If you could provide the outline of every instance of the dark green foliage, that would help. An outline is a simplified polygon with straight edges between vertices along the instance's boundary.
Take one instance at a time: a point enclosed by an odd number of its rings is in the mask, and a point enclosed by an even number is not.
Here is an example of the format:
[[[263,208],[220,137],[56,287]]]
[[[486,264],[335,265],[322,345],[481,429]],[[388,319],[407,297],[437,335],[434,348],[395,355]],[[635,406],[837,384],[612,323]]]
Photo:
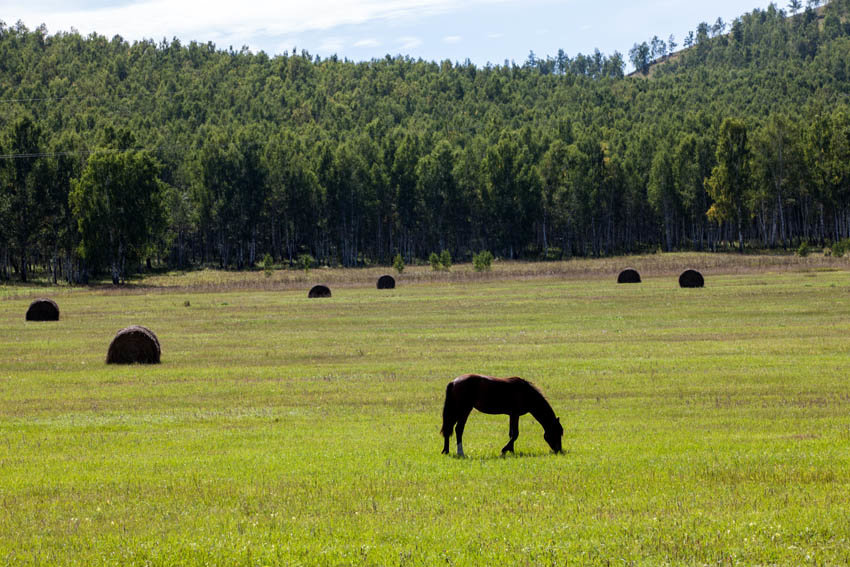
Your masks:
[[[652,162],[647,193],[650,204],[657,214],[663,217],[665,238],[664,237],[665,248],[668,252],[672,250],[672,233],[671,220],[677,211],[681,210],[673,170],[673,153],[668,146],[661,145],[656,152]]]
[[[452,264],[452,260],[451,255],[449,251],[444,249],[440,255],[440,263],[443,269],[447,271],[451,268]]]
[[[142,259],[157,234],[161,231],[164,221],[164,212],[162,203],[163,185],[158,178],[159,166],[148,152],[115,152],[107,150],[91,155],[79,179],[73,180],[69,199],[74,216],[77,220],[80,237],[80,254],[92,269],[108,266],[111,270],[113,282],[123,281],[126,277],[129,265],[133,265]]]
[[[298,256],[297,263],[299,268],[307,272],[315,266],[316,262],[314,258],[309,254],[301,254]]]
[[[485,250],[473,255],[473,266],[474,270],[479,272],[484,271],[488,271],[491,269],[491,265],[494,258],[491,252]]]
[[[394,257],[393,262],[393,268],[400,274],[402,273],[405,267],[404,261],[402,256],[400,253]]]
[[[717,143],[716,158],[717,164],[713,169],[711,175],[705,182],[707,190],[714,202],[708,212],[709,218],[718,222],[731,221],[736,224],[740,250],[743,249],[743,241],[744,199],[750,188],[749,158],[750,159],[746,124],[741,120],[726,118],[721,125]]]
[[[435,252],[430,253],[428,260],[432,269],[436,271],[449,271],[452,264],[452,260],[450,252],[444,249],[439,255]]]
[[[0,24],[0,278],[28,278],[32,267],[69,281],[84,281],[88,272],[131,271],[151,257],[170,267],[211,264],[226,268],[250,268],[266,254],[294,266],[304,253],[327,265],[391,264],[397,252],[409,263],[440,249],[459,259],[486,248],[506,258],[562,258],[673,249],[714,249],[732,245],[792,248],[804,240],[822,244],[850,237],[850,23],[850,1],[834,0],[822,8],[797,6],[793,18],[773,5],[727,22],[701,23],[685,37],[681,52],[673,39],[638,42],[630,55],[640,76],[623,77],[623,55],[530,56],[523,66],[436,63],[395,56],[363,63],[314,58],[305,52],[272,57],[193,43],[111,40]],[[163,181],[141,221],[147,228],[133,243],[91,227],[107,221],[92,189],[71,198],[72,179],[78,185],[103,158],[89,148],[107,148],[117,156],[143,149],[160,165],[149,173]]]
[[[12,251],[16,258],[21,280],[27,282],[31,251],[35,245],[38,234],[44,225],[50,208],[56,204],[49,201],[46,189],[50,183],[48,165],[44,159],[17,159],[6,162],[2,172],[2,187],[4,199],[0,209],[4,214],[3,222]],[[23,116],[11,125],[8,139],[4,146],[13,154],[22,154],[35,157],[45,150],[41,127],[29,116]]]
[[[831,247],[831,254],[836,257],[843,257],[846,252],[850,249],[850,239],[843,239],[833,243]]]
[[[629,53],[631,62],[635,69],[644,75],[647,75],[649,71],[652,58],[651,55],[651,49],[647,42],[644,42],[640,44],[635,44]]]

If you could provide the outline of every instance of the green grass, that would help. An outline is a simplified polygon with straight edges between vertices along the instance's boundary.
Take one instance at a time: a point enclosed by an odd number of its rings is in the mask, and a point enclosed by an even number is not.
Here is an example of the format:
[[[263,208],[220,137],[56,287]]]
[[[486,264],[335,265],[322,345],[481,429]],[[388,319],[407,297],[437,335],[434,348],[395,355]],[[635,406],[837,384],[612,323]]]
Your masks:
[[[25,565],[728,565],[842,565],[850,561],[850,273],[795,265],[767,274],[750,257],[743,268],[707,273],[705,290],[679,290],[673,277],[644,277],[644,284],[619,286],[590,267],[573,280],[547,277],[547,268],[498,266],[488,276],[430,276],[402,273],[397,290],[379,292],[356,270],[347,287],[340,272],[305,276],[339,282],[329,300],[308,300],[303,289],[244,289],[229,275],[219,291],[197,274],[163,277],[128,291],[4,288],[0,302],[0,564]],[[551,455],[533,418],[522,417],[516,457],[498,457],[507,438],[508,418],[472,413],[464,438],[467,459],[441,456],[440,415],[446,382],[464,372],[523,376],[541,387],[565,425],[564,456]],[[160,336],[164,362],[157,367],[106,367],[106,348],[117,329],[135,323],[147,325]],[[55,296],[63,315],[58,323],[26,323],[22,317],[32,296]]]

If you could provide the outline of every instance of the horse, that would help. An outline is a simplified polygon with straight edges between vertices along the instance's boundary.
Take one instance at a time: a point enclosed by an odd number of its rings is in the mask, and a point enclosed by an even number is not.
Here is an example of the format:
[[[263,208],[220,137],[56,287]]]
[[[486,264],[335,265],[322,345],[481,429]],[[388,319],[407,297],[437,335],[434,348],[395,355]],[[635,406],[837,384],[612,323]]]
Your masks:
[[[520,377],[498,378],[474,374],[465,374],[456,378],[447,385],[441,433],[445,439],[442,454],[449,454],[449,440],[454,428],[457,435],[457,455],[463,458],[462,436],[466,422],[473,408],[488,414],[506,414],[510,416],[509,429],[510,440],[502,449],[502,455],[508,452],[514,452],[514,445],[519,433],[518,425],[520,416],[530,413],[544,427],[544,439],[555,453],[561,453],[563,429],[557,416],[538,388]]]

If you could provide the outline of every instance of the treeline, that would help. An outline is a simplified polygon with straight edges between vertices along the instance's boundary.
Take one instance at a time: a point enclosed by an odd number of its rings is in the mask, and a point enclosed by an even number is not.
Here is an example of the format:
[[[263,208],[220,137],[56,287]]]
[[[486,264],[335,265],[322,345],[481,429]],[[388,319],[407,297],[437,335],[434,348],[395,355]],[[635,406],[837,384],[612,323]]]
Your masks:
[[[793,17],[774,6],[738,17],[725,34],[701,24],[686,50],[670,54],[670,43],[657,56],[649,77],[624,77],[622,55],[567,55],[487,67],[392,57],[360,63],[294,52],[274,57],[195,43],[111,40],[0,24],[0,278],[27,279],[34,268],[75,283],[109,271],[118,280],[148,264],[181,268],[206,264],[238,269],[255,266],[266,253],[283,263],[307,254],[324,264],[350,266],[389,262],[399,252],[410,262],[444,249],[459,260],[485,249],[509,258],[560,258],[664,250],[730,247],[797,247],[804,241],[831,242],[850,237],[850,107],[850,0],[834,0],[819,11],[809,7]]]

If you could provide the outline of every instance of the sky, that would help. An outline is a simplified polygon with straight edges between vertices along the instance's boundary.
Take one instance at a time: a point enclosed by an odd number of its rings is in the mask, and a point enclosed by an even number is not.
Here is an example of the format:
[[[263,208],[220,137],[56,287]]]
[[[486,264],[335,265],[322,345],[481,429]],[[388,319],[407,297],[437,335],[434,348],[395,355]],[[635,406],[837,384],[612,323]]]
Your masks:
[[[656,35],[665,40],[672,34],[678,44],[703,21],[713,24],[720,16],[726,23],[756,8],[767,8],[769,0],[644,0],[639,2],[622,0],[116,0],[1,0],[0,19],[10,26],[21,20],[31,30],[44,23],[51,34],[74,29],[86,36],[93,31],[110,39],[117,34],[130,42],[143,39],[212,42],[220,49],[248,47],[252,52],[264,51],[269,55],[305,50],[323,58],[333,55],[358,61],[398,54],[427,60],[463,62],[467,59],[480,66],[513,60],[521,65],[532,50],[537,57],[554,56],[561,48],[571,57],[580,52],[590,54],[597,48],[607,55],[619,50],[627,60],[629,48]]]

